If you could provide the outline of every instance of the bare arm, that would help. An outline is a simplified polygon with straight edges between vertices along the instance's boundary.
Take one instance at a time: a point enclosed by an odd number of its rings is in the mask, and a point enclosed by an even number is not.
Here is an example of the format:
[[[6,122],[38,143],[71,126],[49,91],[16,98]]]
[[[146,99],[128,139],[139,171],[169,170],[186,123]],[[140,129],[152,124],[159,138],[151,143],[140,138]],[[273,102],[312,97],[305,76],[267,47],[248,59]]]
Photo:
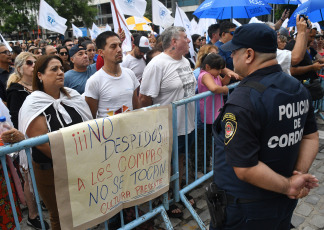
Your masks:
[[[238,75],[238,74],[231,70],[227,68],[225,68],[221,70],[221,74],[229,76],[231,78],[233,78],[237,80],[242,80],[241,76]]]
[[[29,138],[30,138],[46,134],[48,133],[48,130],[45,118],[44,116],[38,116],[31,122],[27,129],[26,133]],[[47,143],[40,145],[36,146],[36,148],[49,158],[52,158],[49,143]]]
[[[133,108],[134,110],[140,108],[139,102],[138,91],[139,87],[135,89],[133,94],[132,101]]]
[[[289,16],[290,10],[285,9],[285,10],[282,15],[280,19],[279,19],[275,25],[275,30],[279,30],[283,23]]]
[[[299,15],[297,15],[296,20],[296,24],[298,32],[296,39],[296,42],[291,54],[291,65],[293,66],[299,64],[303,59],[306,52],[307,44],[307,40],[309,31],[310,31],[307,27],[306,21],[302,17],[300,20]]]
[[[295,168],[298,172],[305,173],[307,173],[318,152],[319,144],[319,134],[320,133],[316,132],[311,134],[303,136],[302,140],[301,141],[299,153],[297,161]]]
[[[324,64],[321,64],[317,62],[311,65],[305,66],[292,67],[290,68],[291,74],[292,75],[299,75],[304,74],[310,71],[317,71],[323,68],[324,66]]]
[[[228,87],[226,86],[221,86],[217,85],[214,81],[214,77],[208,73],[207,73],[202,76],[202,83],[212,92],[216,94],[221,94],[221,93],[225,94],[228,93]]]
[[[147,106],[151,106],[153,103],[152,97],[141,94],[139,96],[140,108],[147,107]]]
[[[98,108],[98,100],[94,99],[90,97],[85,97],[85,100],[88,104],[90,108],[93,118],[95,119],[97,114]]]
[[[285,177],[275,172],[261,161],[259,161],[257,165],[253,167],[245,168],[233,167],[236,174],[239,179],[246,182],[258,187],[261,188],[286,195],[291,198],[295,199],[299,195],[303,188],[307,186],[307,187],[312,188],[318,186],[318,180],[313,176],[309,174],[302,174],[294,175],[288,178]]]

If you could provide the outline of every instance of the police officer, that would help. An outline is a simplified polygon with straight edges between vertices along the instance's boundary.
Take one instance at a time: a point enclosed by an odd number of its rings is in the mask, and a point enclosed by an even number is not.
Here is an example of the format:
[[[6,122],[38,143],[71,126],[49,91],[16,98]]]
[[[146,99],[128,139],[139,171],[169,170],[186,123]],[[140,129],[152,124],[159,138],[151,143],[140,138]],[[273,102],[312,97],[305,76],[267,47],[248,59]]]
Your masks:
[[[263,24],[247,24],[236,29],[232,40],[221,47],[224,51],[232,51],[235,72],[244,78],[230,96],[221,113],[213,126],[213,132],[215,140],[214,181],[212,188],[216,198],[216,203],[220,204],[217,210],[211,210],[212,221],[210,229],[237,229],[241,230],[278,229],[289,229],[292,215],[297,203],[297,199],[306,196],[311,188],[318,186],[316,178],[307,173],[318,151],[318,134],[313,110],[309,93],[297,80],[284,73],[276,60],[277,38],[275,31]]]

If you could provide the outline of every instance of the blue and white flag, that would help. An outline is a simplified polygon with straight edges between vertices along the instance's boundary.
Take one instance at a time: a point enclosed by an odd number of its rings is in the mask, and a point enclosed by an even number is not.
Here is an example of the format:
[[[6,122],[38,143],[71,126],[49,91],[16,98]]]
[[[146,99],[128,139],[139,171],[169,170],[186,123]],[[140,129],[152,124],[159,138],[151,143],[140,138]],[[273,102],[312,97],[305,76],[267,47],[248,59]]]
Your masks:
[[[80,29],[73,24],[72,25],[73,30],[73,34],[76,38],[81,37],[83,37],[83,33],[82,33],[81,29]]]
[[[161,26],[165,29],[173,24],[174,20],[174,19],[171,15],[171,13],[160,1],[156,0],[152,0],[152,20],[153,24]]]
[[[123,14],[140,17],[143,17],[144,14],[146,9],[147,2],[144,0],[119,0],[118,3],[120,7],[120,9]]]
[[[96,39],[99,34],[102,33],[101,29],[98,27],[97,27],[95,23],[93,23],[92,28],[92,32],[93,34],[92,39]]]
[[[105,31],[112,31],[112,29],[107,23],[106,26],[104,30]]]
[[[38,24],[44,28],[64,35],[65,32],[67,28],[66,23],[67,19],[64,18],[58,15],[56,11],[47,3],[43,0],[41,0],[40,3],[39,13]]]

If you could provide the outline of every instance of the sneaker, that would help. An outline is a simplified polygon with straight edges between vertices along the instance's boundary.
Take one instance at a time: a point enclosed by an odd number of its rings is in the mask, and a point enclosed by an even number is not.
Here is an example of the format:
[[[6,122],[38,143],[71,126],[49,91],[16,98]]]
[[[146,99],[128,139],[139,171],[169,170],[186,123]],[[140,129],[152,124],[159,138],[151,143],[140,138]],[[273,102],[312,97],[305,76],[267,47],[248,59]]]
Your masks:
[[[27,225],[34,228],[35,229],[40,229],[40,230],[42,229],[41,224],[40,218],[39,216],[35,217],[37,218],[31,219],[28,217],[27,221]],[[45,229],[47,230],[49,229],[49,225],[44,219]]]

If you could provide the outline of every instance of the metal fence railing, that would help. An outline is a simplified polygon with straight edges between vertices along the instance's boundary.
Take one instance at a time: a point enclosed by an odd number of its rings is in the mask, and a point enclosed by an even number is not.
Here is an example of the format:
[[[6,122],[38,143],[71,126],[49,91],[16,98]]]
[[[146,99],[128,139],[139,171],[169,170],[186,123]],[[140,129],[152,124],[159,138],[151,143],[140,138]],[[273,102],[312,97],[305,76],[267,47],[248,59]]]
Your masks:
[[[174,185],[169,188],[173,189],[173,198],[169,200],[167,192],[162,195],[162,205],[153,208],[152,200],[148,202],[149,208],[148,212],[141,216],[139,216],[138,206],[135,206],[136,219],[129,223],[124,224],[123,211],[120,212],[121,225],[121,229],[132,229],[140,225],[150,219],[158,215],[161,215],[167,229],[174,229],[166,212],[169,208],[169,203],[182,201],[198,224],[201,229],[206,229],[206,226],[188,200],[185,195],[186,194],[213,176],[213,169],[208,169],[207,162],[207,138],[211,138],[211,148],[212,158],[214,155],[214,145],[212,137],[207,137],[206,132],[206,123],[203,124],[203,146],[199,141],[202,135],[199,135],[198,130],[198,109],[199,100],[203,98],[205,106],[206,104],[206,98],[213,95],[213,111],[215,112],[214,104],[215,96],[212,92],[206,92],[172,103],[173,111],[172,117],[173,127],[173,143],[172,166],[172,174],[169,182]],[[43,144],[49,142],[48,134],[37,137],[28,139],[12,145],[8,145],[0,148],[0,157],[9,195],[12,210],[17,230],[21,229],[19,223],[11,188],[6,163],[6,155],[15,152],[25,149],[27,156],[32,183],[36,200],[38,210],[42,225],[42,229],[45,229],[42,212],[35,179],[30,152],[31,147]],[[187,128],[188,120],[188,111],[187,109],[188,103],[196,102],[195,111],[195,143],[193,149],[189,149],[188,142],[188,135],[185,135],[185,141],[186,145],[185,154],[185,187],[181,189],[179,185],[182,178],[179,176],[178,153],[177,123],[179,122],[177,116],[177,109],[180,105],[185,107],[185,116],[181,122],[185,122]],[[314,102],[315,112],[319,114],[324,121],[324,117],[321,113],[324,108],[324,100],[322,99]],[[198,175],[198,164],[201,162],[203,174],[200,178]],[[193,163],[190,168],[189,158],[193,151],[194,153]],[[230,90],[235,88],[238,84],[237,83],[228,86]],[[106,230],[108,230],[108,219],[104,223]],[[206,106],[204,107],[204,120],[206,120]],[[202,158],[197,155],[203,151],[203,156]],[[190,179],[189,170],[194,173],[192,174]],[[322,87],[324,87],[324,80],[322,79]],[[319,73],[324,74],[324,69]],[[212,115],[214,118],[214,113]]]

